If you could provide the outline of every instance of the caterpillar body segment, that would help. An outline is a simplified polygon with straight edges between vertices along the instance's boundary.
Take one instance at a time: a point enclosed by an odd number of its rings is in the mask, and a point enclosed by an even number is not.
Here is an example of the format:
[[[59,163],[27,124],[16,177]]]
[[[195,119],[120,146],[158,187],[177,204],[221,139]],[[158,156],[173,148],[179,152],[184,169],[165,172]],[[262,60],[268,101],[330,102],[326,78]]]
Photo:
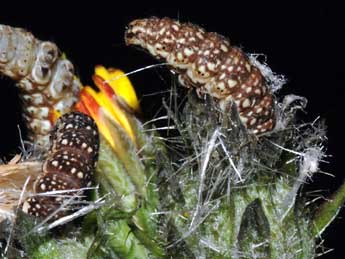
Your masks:
[[[82,113],[77,112],[73,112],[64,115],[58,120],[54,129],[51,134],[50,139],[51,143],[48,156],[43,165],[42,173],[34,183],[34,195],[26,200],[23,204],[22,209],[24,212],[37,217],[46,217],[57,211],[60,207],[65,206],[58,213],[54,214],[53,219],[61,217],[76,209],[73,204],[81,200],[84,193],[81,188],[92,186],[93,174],[98,157],[99,145],[99,137],[97,127],[93,120],[88,116]],[[69,204],[67,200],[73,198],[73,203]],[[60,195],[56,192],[63,191]],[[68,206],[64,205],[66,202]]]
[[[248,129],[255,134],[258,134],[270,131],[274,128],[275,124],[274,98],[269,89],[266,82],[259,69],[251,64],[246,54],[240,49],[231,45],[228,39],[214,32],[207,32],[202,28],[196,25],[189,23],[181,23],[169,18],[161,18],[153,17],[152,18],[133,20],[129,25],[125,35],[125,40],[127,45],[137,45],[145,49],[152,55],[158,59],[167,62],[179,75],[179,81],[183,86],[196,88],[199,95],[208,94],[216,100],[220,108],[225,111],[230,102],[235,102],[241,119]]]
[[[81,85],[74,73],[74,68],[72,63],[65,58],[54,43],[47,41],[41,41],[37,39],[29,32],[23,29],[10,27],[5,25],[0,25],[0,74],[7,76],[14,80],[20,89],[20,94],[23,104],[24,117],[27,123],[30,134],[29,138],[37,144],[48,145],[49,142],[48,137],[55,121],[61,114],[71,111],[74,104],[79,98],[79,92]]]

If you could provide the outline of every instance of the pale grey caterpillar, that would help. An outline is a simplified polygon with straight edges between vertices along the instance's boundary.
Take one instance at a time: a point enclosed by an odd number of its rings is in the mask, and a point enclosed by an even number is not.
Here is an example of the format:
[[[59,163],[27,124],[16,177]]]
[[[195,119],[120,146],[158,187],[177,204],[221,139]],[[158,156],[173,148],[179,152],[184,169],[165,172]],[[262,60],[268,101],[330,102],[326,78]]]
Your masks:
[[[147,50],[151,54],[157,58],[166,61],[179,75],[179,80],[182,85],[188,87],[195,87],[199,95],[208,94],[216,100],[220,108],[225,111],[230,102],[235,102],[241,121],[246,125],[247,129],[255,134],[265,133],[273,129],[276,121],[274,107],[274,99],[260,70],[251,64],[246,54],[240,49],[231,45],[228,39],[214,32],[207,32],[200,27],[190,23],[181,23],[169,18],[161,18],[154,17],[146,19],[140,19],[132,21],[129,25],[125,35],[125,40],[128,45],[137,45]]]
[[[99,146],[99,135],[97,127],[92,118],[82,113],[76,112],[72,112],[64,115],[58,120],[50,137],[50,147],[48,155],[43,165],[42,173],[36,180],[33,187],[35,195],[29,198],[23,203],[22,208],[24,212],[37,217],[47,217],[56,211],[67,200],[74,195],[82,195],[84,191],[73,191],[69,192],[68,190],[79,190],[84,187],[90,187],[92,184],[93,174],[98,156]],[[53,219],[63,216],[76,208],[72,205],[70,205],[54,215]],[[65,193],[57,194],[52,194],[57,191],[66,191]],[[52,192],[51,196],[48,192]]]
[[[0,73],[16,81],[21,92],[20,96],[23,102],[24,117],[27,123],[30,133],[29,138],[37,144],[47,145],[50,132],[57,117],[61,114],[71,111],[74,104],[78,99],[81,86],[79,81],[74,74],[74,68],[71,62],[65,58],[54,43],[47,41],[41,41],[35,38],[31,33],[19,28],[15,28],[4,25],[0,25]]]

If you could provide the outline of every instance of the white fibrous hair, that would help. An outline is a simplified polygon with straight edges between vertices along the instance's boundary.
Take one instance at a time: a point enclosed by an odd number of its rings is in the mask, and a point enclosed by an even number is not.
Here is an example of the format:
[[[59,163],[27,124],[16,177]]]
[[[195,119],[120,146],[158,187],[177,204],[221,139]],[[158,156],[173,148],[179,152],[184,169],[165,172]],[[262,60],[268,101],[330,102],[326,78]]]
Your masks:
[[[273,72],[271,68],[267,65],[266,60],[266,56],[262,54],[261,54],[251,53],[253,54],[249,54],[249,56],[250,62],[260,70],[262,74],[265,78],[269,87],[273,94],[277,92],[286,84],[287,80],[284,75],[277,74]],[[260,56],[261,57],[265,57],[263,62],[259,61]]]

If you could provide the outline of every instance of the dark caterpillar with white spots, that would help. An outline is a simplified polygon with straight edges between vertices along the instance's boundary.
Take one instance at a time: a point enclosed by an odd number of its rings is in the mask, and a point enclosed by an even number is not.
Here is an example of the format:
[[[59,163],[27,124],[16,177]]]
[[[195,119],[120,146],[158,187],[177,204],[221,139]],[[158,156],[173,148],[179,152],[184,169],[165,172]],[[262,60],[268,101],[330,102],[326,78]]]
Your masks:
[[[37,217],[47,217],[59,208],[66,201],[72,196],[77,194],[77,191],[73,191],[59,195],[44,195],[44,193],[49,192],[68,190],[77,190],[84,187],[88,187],[92,185],[93,172],[95,168],[98,156],[99,146],[99,135],[97,127],[92,118],[82,113],[77,112],[73,112],[62,116],[57,122],[50,136],[50,147],[48,156],[43,165],[43,171],[34,184],[34,193],[42,195],[36,195],[27,199],[23,204],[22,209],[24,212]],[[54,215],[53,219],[61,217],[67,214],[69,210],[75,210],[74,205],[70,205]],[[78,192],[79,196],[84,192]]]
[[[258,68],[252,65],[244,52],[238,48],[231,46],[229,40],[219,34],[212,32],[207,32],[202,28],[190,23],[183,23],[167,18],[163,18],[151,17],[153,18],[135,20],[129,24],[125,37],[126,44],[131,45],[138,45],[149,51],[152,55],[167,62],[179,75],[179,80],[182,85],[188,87],[195,87],[199,95],[208,94],[215,98],[222,110],[226,110],[227,104],[232,101],[236,103],[239,114],[242,121],[247,127],[247,129],[256,134],[271,131],[274,127],[276,122],[273,96],[269,90],[265,79]]]
[[[38,40],[29,32],[23,29],[4,25],[0,25],[0,74],[7,76],[16,81],[20,90],[20,94],[23,104],[24,120],[25,118],[29,131],[29,138],[37,144],[49,146],[49,133],[53,127],[54,122],[57,116],[71,111],[79,96],[79,92],[81,88],[81,84],[74,73],[74,68],[72,63],[64,57],[56,45],[52,42]]]

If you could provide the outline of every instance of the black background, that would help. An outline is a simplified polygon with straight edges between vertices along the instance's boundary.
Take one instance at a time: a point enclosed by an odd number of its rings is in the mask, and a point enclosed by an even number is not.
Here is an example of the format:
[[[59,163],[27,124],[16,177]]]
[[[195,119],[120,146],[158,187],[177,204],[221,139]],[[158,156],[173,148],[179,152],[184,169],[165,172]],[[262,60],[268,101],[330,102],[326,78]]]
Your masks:
[[[153,16],[166,16],[192,22],[203,26],[209,31],[216,31],[229,37],[234,45],[241,46],[246,52],[267,54],[267,61],[272,70],[287,77],[288,83],[280,94],[291,93],[306,96],[309,101],[307,112],[303,117],[304,120],[314,120],[317,116],[326,119],[328,127],[328,154],[333,156],[328,158],[329,164],[322,164],[322,169],[335,175],[337,177],[315,176],[310,184],[310,189],[324,189],[326,196],[336,189],[345,179],[343,151],[345,147],[345,130],[344,121],[345,87],[344,46],[345,10],[342,6],[332,3],[314,3],[302,5],[298,4],[260,4],[229,2],[227,7],[218,1],[187,6],[174,2],[163,2],[151,7],[144,1],[140,6],[135,2],[119,2],[107,3],[95,1],[89,4],[80,2],[73,8],[70,3],[63,3],[59,1],[47,1],[40,4],[31,5],[18,3],[1,5],[0,23],[25,28],[33,32],[37,38],[54,41],[75,65],[77,72],[84,84],[92,84],[91,79],[94,65],[99,64],[121,68],[127,72],[156,62],[152,57],[136,49],[126,47],[123,41],[123,36],[126,24],[135,18]],[[17,91],[12,81],[2,77],[0,81],[0,148],[0,157],[18,152],[19,140],[17,124],[23,127],[20,114],[21,110]],[[151,69],[136,74],[131,77],[140,96],[154,92],[165,90],[169,87],[171,76],[165,69]],[[336,250],[320,258],[345,258],[345,249],[343,238],[345,231],[345,210],[343,210],[325,234],[325,246]],[[142,106],[148,117],[159,108],[161,96],[142,97]]]

